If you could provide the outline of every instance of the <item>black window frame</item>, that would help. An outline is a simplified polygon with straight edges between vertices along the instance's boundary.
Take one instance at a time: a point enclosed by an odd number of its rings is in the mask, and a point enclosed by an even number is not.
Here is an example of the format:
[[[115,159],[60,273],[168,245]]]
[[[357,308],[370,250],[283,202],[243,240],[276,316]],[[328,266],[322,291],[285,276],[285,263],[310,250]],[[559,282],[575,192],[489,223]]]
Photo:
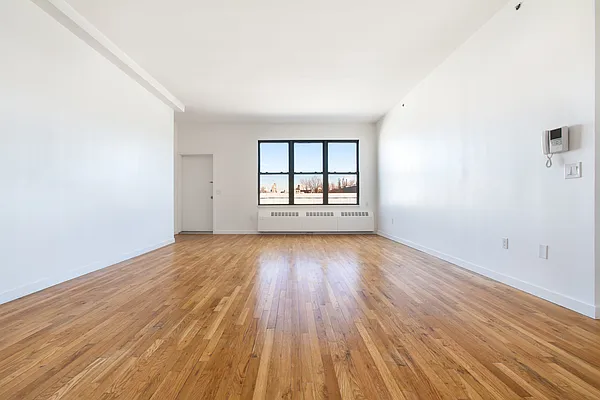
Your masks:
[[[359,140],[315,140],[307,139],[305,140],[258,140],[258,175],[257,198],[258,205],[268,207],[291,206],[311,207],[320,206],[360,206],[360,151]],[[323,204],[295,204],[295,191],[294,180],[296,175],[323,175]],[[294,145],[297,143],[318,143],[322,145],[322,154],[323,158],[322,167],[323,171],[305,172],[295,172],[294,165]],[[261,177],[267,175],[288,175],[288,184],[289,204],[261,204],[260,192],[261,184]],[[356,203],[348,204],[329,204],[329,175],[356,175],[356,186],[357,190]],[[288,143],[288,172],[261,172],[261,143]],[[337,171],[329,172],[329,159],[328,155],[329,147],[329,143],[351,143],[356,145],[356,171]]]

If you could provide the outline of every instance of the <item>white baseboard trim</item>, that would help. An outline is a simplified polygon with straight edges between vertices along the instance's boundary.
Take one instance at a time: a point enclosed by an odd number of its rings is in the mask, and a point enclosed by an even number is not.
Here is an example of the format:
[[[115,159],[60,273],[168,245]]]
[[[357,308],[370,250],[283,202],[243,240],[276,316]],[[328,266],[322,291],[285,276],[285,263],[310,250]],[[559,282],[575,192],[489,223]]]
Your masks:
[[[435,250],[401,238],[394,236],[382,231],[378,231],[378,235],[389,239],[433,256],[453,264],[464,269],[471,271],[538,297],[592,318],[600,319],[599,308],[572,298],[535,285],[504,274],[499,273],[472,263]]]
[[[213,231],[213,234],[220,235],[238,235],[255,234],[259,234],[259,232],[258,231],[248,230],[217,230]]]
[[[138,249],[107,260],[95,262],[82,267],[60,273],[54,276],[40,279],[6,291],[0,294],[0,305],[39,291],[87,274],[130,259],[166,246],[175,242],[174,238],[172,238],[153,245]]]
[[[323,232],[319,231],[312,232],[308,231],[270,232],[271,231],[266,232],[247,230],[218,230],[213,232],[213,234],[218,235],[244,235],[248,234],[255,235],[350,235],[354,234],[361,235],[369,234],[374,235],[378,233],[372,231],[366,232],[346,232],[336,231],[332,232],[324,231]]]
[[[279,232],[275,231],[259,231],[258,233],[262,235],[299,235],[297,236],[304,235],[342,235],[340,236],[347,235],[377,235],[377,233],[372,231],[363,231],[365,232],[357,231],[283,231]]]

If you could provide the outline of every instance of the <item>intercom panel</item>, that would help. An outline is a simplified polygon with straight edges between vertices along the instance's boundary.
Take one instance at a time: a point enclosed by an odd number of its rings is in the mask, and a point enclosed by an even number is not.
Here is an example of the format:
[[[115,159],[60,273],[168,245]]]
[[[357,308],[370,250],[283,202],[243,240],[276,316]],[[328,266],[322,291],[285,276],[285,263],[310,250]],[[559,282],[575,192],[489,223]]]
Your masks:
[[[565,126],[565,127],[555,129],[546,131],[543,133],[542,142],[543,151],[545,155],[560,153],[565,152],[569,150],[569,128]]]

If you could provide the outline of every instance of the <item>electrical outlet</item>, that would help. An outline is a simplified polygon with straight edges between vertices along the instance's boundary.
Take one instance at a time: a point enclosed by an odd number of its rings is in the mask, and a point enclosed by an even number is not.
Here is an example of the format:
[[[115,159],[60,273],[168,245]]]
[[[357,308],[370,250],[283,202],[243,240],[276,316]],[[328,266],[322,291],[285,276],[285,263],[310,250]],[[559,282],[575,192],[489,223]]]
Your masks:
[[[503,249],[508,250],[509,246],[509,240],[508,238],[504,238],[503,237],[502,242]]]
[[[394,223],[394,218],[392,218],[391,220],[392,226]]]
[[[548,259],[548,246],[546,245],[539,245],[539,258],[544,259]]]

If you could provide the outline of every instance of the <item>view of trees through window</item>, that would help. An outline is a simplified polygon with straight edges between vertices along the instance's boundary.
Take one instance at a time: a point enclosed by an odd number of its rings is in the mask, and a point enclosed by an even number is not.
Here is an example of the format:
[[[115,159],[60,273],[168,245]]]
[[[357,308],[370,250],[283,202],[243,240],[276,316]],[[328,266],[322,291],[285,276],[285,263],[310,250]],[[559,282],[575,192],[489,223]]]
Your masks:
[[[359,182],[358,159],[358,141],[259,141],[259,205],[358,205]]]

